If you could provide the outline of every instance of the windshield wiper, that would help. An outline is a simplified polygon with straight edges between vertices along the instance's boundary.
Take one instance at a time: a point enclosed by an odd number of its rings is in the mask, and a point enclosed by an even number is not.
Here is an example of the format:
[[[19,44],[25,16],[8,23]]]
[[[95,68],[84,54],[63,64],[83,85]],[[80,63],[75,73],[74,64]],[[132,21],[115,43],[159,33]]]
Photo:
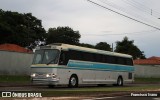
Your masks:
[[[48,63],[45,63],[48,65],[54,61],[55,63],[56,58],[56,56],[53,60],[52,58]]]
[[[54,61],[54,64],[58,56],[58,53],[55,58],[51,59],[48,63],[45,63],[48,65]]]

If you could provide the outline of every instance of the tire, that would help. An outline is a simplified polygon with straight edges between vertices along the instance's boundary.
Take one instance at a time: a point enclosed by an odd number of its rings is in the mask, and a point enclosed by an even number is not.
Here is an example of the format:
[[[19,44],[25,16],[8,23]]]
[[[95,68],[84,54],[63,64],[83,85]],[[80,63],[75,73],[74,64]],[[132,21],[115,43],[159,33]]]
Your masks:
[[[115,85],[119,86],[123,86],[123,81],[122,77],[118,77],[117,82],[117,84]]]
[[[107,85],[105,84],[98,84],[98,87],[105,87]]]
[[[72,88],[78,87],[78,77],[76,75],[72,75],[69,80],[69,87]]]
[[[48,85],[49,88],[54,88],[56,86],[54,85]]]

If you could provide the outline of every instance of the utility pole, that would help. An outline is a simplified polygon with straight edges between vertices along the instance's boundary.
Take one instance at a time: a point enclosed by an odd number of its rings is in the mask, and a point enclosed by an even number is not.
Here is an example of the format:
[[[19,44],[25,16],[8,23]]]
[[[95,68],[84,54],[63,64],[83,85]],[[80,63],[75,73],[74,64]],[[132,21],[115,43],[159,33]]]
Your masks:
[[[114,52],[113,43],[112,44],[112,52]]]

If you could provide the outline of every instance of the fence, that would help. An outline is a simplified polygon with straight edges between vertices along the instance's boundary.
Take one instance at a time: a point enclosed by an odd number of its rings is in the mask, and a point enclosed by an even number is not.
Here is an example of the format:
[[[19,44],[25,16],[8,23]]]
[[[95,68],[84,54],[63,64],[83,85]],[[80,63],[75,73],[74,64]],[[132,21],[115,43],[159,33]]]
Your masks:
[[[135,65],[135,77],[140,77],[149,78],[153,77],[154,78],[160,78],[160,65]]]
[[[31,53],[22,53],[18,52],[4,51],[0,51],[0,74],[3,75],[29,75],[30,73],[30,66],[32,62],[33,56],[33,54]]]

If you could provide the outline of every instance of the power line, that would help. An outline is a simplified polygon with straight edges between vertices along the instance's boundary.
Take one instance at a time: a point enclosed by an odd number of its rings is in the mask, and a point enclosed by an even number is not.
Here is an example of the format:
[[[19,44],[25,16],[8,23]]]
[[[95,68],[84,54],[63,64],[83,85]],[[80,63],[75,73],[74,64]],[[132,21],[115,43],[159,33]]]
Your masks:
[[[143,12],[148,13],[146,14],[151,15],[150,9],[149,12],[147,8],[147,10],[142,6],[135,4],[135,2],[131,1],[131,2],[128,0],[122,0],[123,2],[129,5],[131,5],[131,6],[136,8],[137,9],[142,11]]]
[[[145,13],[141,11],[141,14],[136,13],[140,11],[136,11],[136,12],[134,11],[135,10],[135,8],[138,8],[134,6],[134,9],[132,10],[132,13],[127,9],[123,7],[119,6],[116,4],[110,1],[110,0],[97,0],[105,4],[111,6],[112,8],[114,8],[127,14],[128,14],[135,17],[135,18],[140,18],[138,20],[146,20],[145,22],[151,23],[150,22],[154,24],[152,26],[154,25],[154,26],[159,26],[159,24],[156,22],[152,20],[151,20],[152,18],[148,18],[148,15],[146,16],[146,13]],[[154,17],[150,15],[149,17]],[[142,15],[144,15],[143,18]],[[113,1],[113,0],[112,0]],[[124,1],[124,0],[123,0]],[[133,7],[132,7],[133,8]],[[145,15],[144,14],[145,14]],[[157,18],[156,19],[157,19]]]
[[[160,30],[145,30],[147,31],[142,31],[134,32],[126,33],[114,34],[81,34],[83,35],[87,35],[98,36],[102,36],[115,35],[134,35],[142,33],[146,33],[158,31]]]
[[[136,1],[132,0],[122,0],[123,2],[132,6],[135,7],[135,8],[140,10],[151,16],[156,17],[154,18],[159,18],[160,17],[160,13],[151,8],[147,7],[147,6],[140,3]]]
[[[140,7],[143,7],[143,9],[145,9],[148,10],[149,12],[151,12],[151,10],[152,10],[152,13],[157,14],[158,17],[160,17],[160,13],[156,11],[155,9],[152,9],[146,6],[146,5],[143,5],[143,4],[137,1],[134,1],[134,0],[130,1],[140,6]],[[152,14],[153,15],[153,14]]]
[[[103,8],[113,12],[122,16],[130,19],[145,25],[156,29],[159,30],[160,30],[160,28],[159,28],[155,26],[153,26],[151,25],[138,20],[128,16],[118,12],[109,8],[99,4],[93,1],[89,0],[86,0],[89,2]]]

